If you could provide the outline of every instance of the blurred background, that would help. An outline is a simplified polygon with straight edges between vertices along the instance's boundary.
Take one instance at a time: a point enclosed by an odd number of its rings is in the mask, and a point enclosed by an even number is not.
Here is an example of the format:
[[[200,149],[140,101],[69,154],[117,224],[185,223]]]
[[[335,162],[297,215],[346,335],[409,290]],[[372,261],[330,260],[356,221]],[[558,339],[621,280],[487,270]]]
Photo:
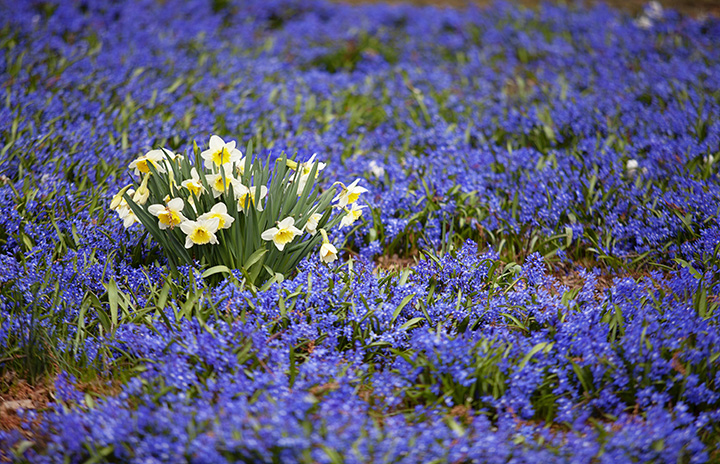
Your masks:
[[[695,16],[710,14],[720,17],[720,0],[667,0],[659,2],[663,8],[670,8],[688,14]],[[393,3],[412,3],[418,5],[450,6],[459,7],[465,6],[469,4],[486,5],[493,2],[490,0],[335,0],[350,3],[377,3],[386,2]],[[633,14],[639,14],[649,2],[645,0],[606,0],[602,2],[613,7],[621,9]],[[549,0],[513,0],[509,2],[529,6],[534,6]],[[594,4],[599,2],[591,1],[578,2],[560,1],[555,0],[551,3],[559,3],[566,4],[571,3]]]

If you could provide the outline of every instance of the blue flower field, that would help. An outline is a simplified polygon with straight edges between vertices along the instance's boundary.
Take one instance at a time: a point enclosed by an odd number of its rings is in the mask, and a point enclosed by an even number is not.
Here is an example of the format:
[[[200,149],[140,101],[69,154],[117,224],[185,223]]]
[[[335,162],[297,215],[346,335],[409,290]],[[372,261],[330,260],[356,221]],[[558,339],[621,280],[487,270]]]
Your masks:
[[[509,3],[459,9],[392,4],[349,5],[313,0],[0,0],[0,462],[59,463],[720,463],[720,18],[687,16],[652,3],[633,15],[601,5],[519,7]]]

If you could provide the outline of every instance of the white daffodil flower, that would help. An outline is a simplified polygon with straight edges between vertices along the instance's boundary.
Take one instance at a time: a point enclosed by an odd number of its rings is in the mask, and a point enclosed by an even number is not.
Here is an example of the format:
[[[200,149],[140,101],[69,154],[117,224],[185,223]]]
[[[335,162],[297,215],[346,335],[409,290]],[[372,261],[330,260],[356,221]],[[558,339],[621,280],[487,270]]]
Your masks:
[[[305,226],[305,231],[307,231],[310,235],[314,235],[315,234],[317,230],[318,222],[321,218],[323,216],[319,213],[315,213],[310,216]]]
[[[204,160],[204,165],[206,169],[211,169],[232,163],[239,162],[242,157],[242,153],[236,149],[236,141],[226,142],[223,139],[216,135],[210,137],[209,148],[201,153],[201,156]]]
[[[298,163],[293,160],[286,160],[286,166],[290,169],[295,171],[300,170],[302,175],[306,176],[309,175],[315,162],[315,159],[318,153],[314,153],[306,162]],[[326,163],[318,162],[317,172],[322,171],[326,167]]]
[[[361,206],[356,203],[353,204],[351,209],[344,209],[348,213],[342,217],[340,224],[340,228],[348,226],[354,223],[358,219],[362,216],[362,210],[366,206]]]
[[[326,263],[330,263],[338,259],[336,247],[330,243],[323,243],[320,248],[320,260]]]
[[[315,152],[308,161],[298,164],[297,162],[290,160],[285,161],[287,165],[291,170],[300,170],[300,175],[298,179],[298,184],[297,195],[300,196],[306,185],[317,155]],[[326,166],[326,163],[318,162],[316,174],[323,170]]]
[[[307,176],[301,175],[298,179],[298,185],[296,194],[299,198],[301,196],[309,178],[309,176]]]
[[[235,170],[237,177],[241,177],[244,174],[245,170],[245,162],[246,158],[245,157],[241,157],[238,161],[235,162]]]
[[[210,211],[201,215],[197,220],[208,220],[213,218],[217,218],[219,222],[218,229],[226,229],[230,227],[234,221],[233,217],[227,214],[227,208],[225,204],[221,202],[213,206]]]
[[[268,241],[272,240],[279,251],[283,251],[285,245],[293,241],[296,236],[302,234],[302,232],[294,226],[294,218],[288,217],[278,223],[276,227],[271,228],[265,231],[261,235],[262,239]]]
[[[648,168],[644,167],[640,169],[639,163],[636,159],[631,159],[626,162],[626,170],[629,176],[631,177],[635,176],[638,172],[642,174],[646,174]]]
[[[664,10],[661,4],[657,1],[651,1],[644,7],[644,12],[646,16],[653,20],[659,20],[663,19],[664,15]]]
[[[174,182],[174,176],[175,174],[174,165],[178,162],[183,159],[183,156],[175,153],[163,147],[162,151],[164,155],[162,165],[172,174],[171,178],[171,182],[175,183]]]
[[[115,195],[111,201],[110,209],[117,210],[121,205],[128,206],[124,198],[124,194],[127,192],[128,196],[132,196],[135,190],[131,188],[132,184],[129,184],[123,188]]]
[[[190,248],[194,245],[215,244],[219,243],[215,234],[217,232],[219,225],[219,219],[215,217],[208,219],[198,219],[197,221],[185,220],[180,226],[181,230],[186,234],[185,248]]]
[[[340,194],[335,197],[332,201],[338,201],[338,207],[343,208],[354,203],[359,197],[361,193],[369,192],[366,188],[358,186],[360,179],[356,179],[355,181],[348,186],[344,187]]]
[[[161,230],[164,230],[168,228],[173,228],[179,225],[186,220],[181,211],[184,207],[184,201],[180,198],[174,198],[165,205],[158,204],[150,205],[148,209],[149,213],[157,217],[159,221],[158,225]]]
[[[191,179],[187,179],[182,182],[181,186],[185,188],[198,197],[205,189],[201,181],[195,167],[191,168]]]
[[[314,164],[317,153],[314,153],[309,159],[309,160],[305,162],[300,164],[301,172],[301,176],[308,176],[310,173]],[[321,171],[326,167],[326,163],[318,162],[317,173]]]
[[[338,259],[336,247],[330,243],[327,233],[324,229],[320,229],[323,241],[319,252],[321,261],[326,263],[330,263]]]
[[[133,194],[132,199],[136,204],[144,205],[147,201],[149,197],[150,192],[147,186],[148,181],[151,173],[147,173],[144,177],[142,182],[137,191]]]
[[[124,187],[114,198],[110,205],[111,209],[115,210],[121,220],[123,220],[123,227],[128,228],[139,221],[137,217],[132,210],[123,196],[123,194],[127,193],[127,195],[132,197],[135,193],[135,189]]]
[[[368,169],[372,175],[378,178],[382,178],[385,174],[385,170],[383,166],[378,163],[374,160],[373,160],[368,164]]]
[[[225,179],[223,179],[222,173],[212,174],[206,176],[208,184],[212,187],[214,199],[215,198],[219,197],[221,194],[226,193],[228,187],[233,184],[236,183],[236,179],[232,176],[232,169],[226,168],[226,165],[224,165],[219,168],[225,173]]]
[[[650,29],[653,25],[653,21],[648,17],[644,15],[634,20],[634,24],[638,27],[642,29],[646,30]]]
[[[140,205],[144,205],[147,201],[149,197],[149,190],[145,187],[143,190],[142,185],[133,195],[132,200],[136,203]]]
[[[248,187],[238,181],[233,185],[235,197],[238,199],[238,210],[241,211],[246,212],[246,206],[254,205],[258,211],[263,211],[264,207],[263,206],[262,201],[267,195],[269,189],[265,186],[260,186],[260,193],[259,198],[256,198],[256,186],[252,186]]]
[[[151,163],[157,172],[161,173],[165,173],[166,171],[164,162],[166,158],[164,151],[160,149],[155,149],[149,151],[144,155],[136,159],[129,164],[129,169],[133,169],[136,175],[151,173],[149,166]]]
[[[129,208],[127,208],[123,215],[122,214],[121,218],[123,221],[123,225],[126,229],[135,224],[135,223],[139,223],[139,221],[137,217],[133,211]]]
[[[191,207],[196,214],[197,214],[197,208],[195,203],[193,197],[189,197],[187,200],[187,202]]]

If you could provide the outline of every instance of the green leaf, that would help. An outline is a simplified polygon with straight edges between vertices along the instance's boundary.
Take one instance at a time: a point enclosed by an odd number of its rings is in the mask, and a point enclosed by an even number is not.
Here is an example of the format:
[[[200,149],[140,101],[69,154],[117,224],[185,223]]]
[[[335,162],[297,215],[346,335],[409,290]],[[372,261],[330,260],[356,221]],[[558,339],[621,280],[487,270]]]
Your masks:
[[[447,418],[446,416],[446,421],[450,429],[454,432],[459,436],[463,436],[465,435],[465,431],[464,427],[453,418],[449,416]]]
[[[337,451],[331,448],[326,445],[322,444],[321,446],[323,450],[329,459],[332,464],[343,464],[345,461],[342,455]]]
[[[116,284],[114,278],[111,278],[109,282],[105,286],[106,290],[108,294],[108,301],[110,309],[111,319],[112,324],[114,327],[118,325],[118,289]]]
[[[688,262],[682,259],[678,258],[674,258],[673,260],[689,271],[694,278],[699,280],[702,279],[702,274],[698,271]]]
[[[107,315],[102,309],[103,308],[96,308],[96,310],[98,317],[99,321],[101,324],[106,333],[111,333],[111,324],[110,320]]]
[[[254,284],[256,280],[263,268],[264,258],[268,250],[264,247],[255,251],[248,259],[243,268],[249,273],[250,277],[250,283]],[[273,275],[273,272],[270,272],[270,275]]]
[[[407,329],[424,320],[426,318],[422,317],[416,317],[409,320],[403,324],[399,327],[399,330],[403,330]]]
[[[414,292],[413,294],[407,295],[401,302],[395,310],[394,309],[393,315],[391,320],[391,324],[394,323],[404,307],[409,303],[416,294]]]
[[[228,274],[232,274],[231,270],[226,266],[224,265],[216,265],[206,270],[201,276],[204,279],[216,274],[223,273]]]
[[[157,303],[156,305],[157,309],[161,310],[161,312],[164,308],[166,304],[170,289],[170,281],[168,280],[163,286],[158,297]]]
[[[569,360],[573,369],[581,384],[586,392],[592,392],[593,390],[592,373],[581,368],[577,363],[570,359]]]
[[[550,343],[546,342],[540,342],[533,347],[525,356],[519,364],[519,369],[523,369],[533,356],[539,352],[547,347],[550,348],[553,346],[554,342]]]

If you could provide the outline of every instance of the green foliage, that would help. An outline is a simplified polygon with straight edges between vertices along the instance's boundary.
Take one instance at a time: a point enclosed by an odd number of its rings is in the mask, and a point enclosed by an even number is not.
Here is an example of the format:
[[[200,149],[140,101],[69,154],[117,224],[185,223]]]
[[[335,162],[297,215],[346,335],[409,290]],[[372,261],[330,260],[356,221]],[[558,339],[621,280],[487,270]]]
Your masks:
[[[335,193],[331,188],[322,192],[316,182],[317,174],[325,165],[319,162],[299,164],[283,155],[274,161],[274,169],[270,170],[270,157],[264,163],[257,157],[252,159],[252,141],[244,158],[223,164],[211,164],[207,154],[204,165],[199,148],[194,146],[195,163],[165,150],[162,159],[149,160],[150,152],[130,166],[146,171],[132,191],[127,187],[119,192],[113,205],[126,223],[138,220],[161,246],[174,272],[180,266],[198,262],[207,269],[204,276],[213,280],[236,269],[240,270],[249,284],[258,284],[269,279],[281,280],[326,237],[324,230],[334,227],[341,219],[340,215],[333,215],[331,204]],[[271,244],[265,233],[270,230],[277,230]],[[173,205],[180,205],[176,211]]]

